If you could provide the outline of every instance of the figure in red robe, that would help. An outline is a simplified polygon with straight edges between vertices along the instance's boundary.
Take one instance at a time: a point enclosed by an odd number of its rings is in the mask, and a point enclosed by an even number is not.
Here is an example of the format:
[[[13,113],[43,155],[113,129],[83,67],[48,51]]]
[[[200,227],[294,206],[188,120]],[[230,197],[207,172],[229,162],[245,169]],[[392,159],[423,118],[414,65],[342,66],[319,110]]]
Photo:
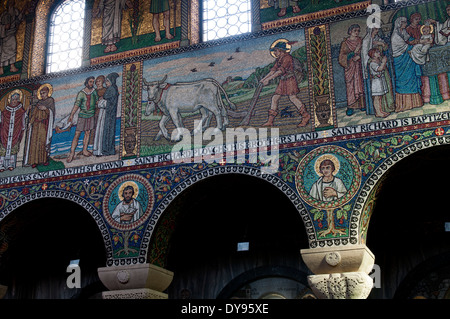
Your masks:
[[[355,109],[365,109],[364,90],[364,85],[362,71],[361,55],[362,39],[359,35],[360,31],[360,27],[357,23],[348,28],[348,35],[341,44],[339,58],[339,63],[344,69],[344,74],[346,86],[347,100],[347,115],[352,115]]]
[[[26,117],[26,112],[21,101],[22,93],[18,90],[16,90],[11,93],[8,104],[6,106],[0,113],[0,172],[6,169],[12,170],[16,168],[17,156],[20,149],[20,143],[24,134]]]

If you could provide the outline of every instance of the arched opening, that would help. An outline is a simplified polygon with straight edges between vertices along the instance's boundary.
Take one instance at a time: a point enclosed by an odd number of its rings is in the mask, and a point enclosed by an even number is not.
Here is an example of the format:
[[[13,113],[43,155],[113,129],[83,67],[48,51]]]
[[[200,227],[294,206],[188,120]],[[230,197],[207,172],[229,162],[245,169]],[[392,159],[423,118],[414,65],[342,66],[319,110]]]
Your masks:
[[[238,174],[225,174],[204,179],[186,189],[166,209],[165,214],[178,211],[173,234],[170,238],[166,268],[174,272],[174,279],[168,290],[169,298],[211,299],[236,297],[237,291],[256,278],[249,278],[234,285],[235,289],[222,290],[231,282],[243,273],[262,267],[269,270],[261,277],[272,277],[284,280],[277,271],[280,267],[304,272],[305,278],[309,270],[303,263],[299,250],[308,247],[306,232],[299,213],[285,194],[275,186],[257,177]],[[249,250],[238,251],[238,243],[248,243]]]
[[[19,207],[0,222],[0,233],[3,237],[4,248],[0,257],[0,284],[9,287],[4,299],[50,299],[93,298],[96,293],[107,290],[98,278],[97,269],[106,265],[106,254],[102,236],[92,216],[77,204],[67,200],[52,198],[44,198],[29,202]],[[71,262],[79,259],[80,279],[80,288],[75,287],[71,288],[66,284],[73,271],[68,272],[67,268]],[[70,282],[75,283],[75,278],[71,277]]]
[[[426,272],[420,272],[423,278],[446,267],[450,270],[450,259],[440,257],[450,252],[450,232],[445,229],[446,222],[450,222],[450,218],[448,214],[448,195],[447,182],[450,178],[450,171],[447,167],[450,160],[450,145],[432,147],[415,153],[407,157],[396,164],[387,172],[387,176],[381,187],[379,195],[369,226],[367,237],[367,244],[375,256],[375,263],[380,266],[381,276],[381,288],[373,288],[369,298],[411,298],[418,297],[417,285],[421,281],[411,273],[417,273],[417,267],[423,263],[427,263]],[[434,294],[430,291],[422,291],[427,299]],[[450,272],[446,278],[440,278],[441,282],[446,280],[450,282]],[[431,259],[440,264],[434,263],[430,264]],[[441,260],[448,260],[444,264]]]
[[[307,299],[316,299],[309,286],[306,273],[300,270],[289,267],[279,266],[264,266],[252,269],[245,272],[236,277],[227,284],[220,292],[217,298],[220,299]]]

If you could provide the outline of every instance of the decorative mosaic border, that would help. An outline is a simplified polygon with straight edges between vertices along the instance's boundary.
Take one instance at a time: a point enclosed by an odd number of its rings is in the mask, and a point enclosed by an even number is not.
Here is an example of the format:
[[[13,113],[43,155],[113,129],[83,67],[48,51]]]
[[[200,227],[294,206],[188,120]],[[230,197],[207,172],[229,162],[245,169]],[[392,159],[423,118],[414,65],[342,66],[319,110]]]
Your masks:
[[[369,6],[371,1],[367,1],[334,8],[296,16],[284,19],[267,22],[262,24],[262,29],[265,30],[277,27],[283,26],[305,22],[333,16],[337,14],[349,13],[350,12],[364,10]]]
[[[358,244],[361,240],[361,230],[359,227],[362,216],[362,213],[372,213],[367,211],[363,211],[366,203],[369,199],[371,193],[383,177],[386,172],[388,172],[391,167],[404,158],[413,154],[418,151],[436,146],[445,145],[450,144],[450,136],[440,136],[437,134],[443,134],[438,128],[435,132],[438,136],[411,143],[385,159],[375,170],[365,182],[362,186],[359,195],[358,195],[350,217],[350,244]]]
[[[361,175],[357,175],[356,173],[360,171],[359,163],[358,162],[352,153],[350,153],[347,149],[330,144],[316,148],[303,157],[297,168],[296,175],[296,186],[301,198],[309,205],[321,209],[334,209],[342,206],[349,202],[353,198],[360,187],[361,179]],[[355,175],[351,184],[351,186],[348,190],[345,195],[336,200],[326,202],[313,198],[306,190],[303,184],[301,173],[303,174],[306,165],[316,157],[325,154],[338,154],[346,159],[351,167]]]

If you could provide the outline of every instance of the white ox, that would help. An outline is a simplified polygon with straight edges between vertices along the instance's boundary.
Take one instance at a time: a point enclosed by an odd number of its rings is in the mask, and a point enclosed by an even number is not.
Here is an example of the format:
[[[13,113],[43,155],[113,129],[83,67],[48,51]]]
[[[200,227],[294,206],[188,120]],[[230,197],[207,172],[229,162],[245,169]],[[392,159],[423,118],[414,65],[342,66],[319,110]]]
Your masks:
[[[178,131],[175,137],[171,141],[178,141],[181,137],[181,128],[184,128],[181,117],[181,113],[190,113],[199,111],[202,116],[198,126],[194,129],[193,134],[203,131],[209,126],[212,115],[214,114],[217,125],[216,129],[223,131],[229,122],[227,112],[221,96],[223,94],[230,108],[236,109],[236,106],[231,102],[222,86],[215,79],[205,79],[193,82],[185,82],[170,84],[166,82],[167,74],[162,80],[149,82],[143,79],[144,88],[148,94],[148,103],[144,114],[148,116],[158,107],[163,114],[159,124],[160,129],[154,140],[159,140],[163,135],[166,139],[171,140],[165,125],[171,119]]]

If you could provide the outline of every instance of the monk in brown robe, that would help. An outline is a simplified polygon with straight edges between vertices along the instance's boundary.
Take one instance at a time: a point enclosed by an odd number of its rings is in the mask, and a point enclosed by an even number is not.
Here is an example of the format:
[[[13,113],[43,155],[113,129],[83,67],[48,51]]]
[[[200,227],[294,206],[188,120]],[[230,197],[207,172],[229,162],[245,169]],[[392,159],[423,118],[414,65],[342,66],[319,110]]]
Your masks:
[[[49,163],[50,147],[55,115],[55,102],[50,93],[49,85],[43,85],[39,90],[39,100],[33,109],[31,113],[29,127],[29,132],[28,151],[26,157],[26,163],[34,168],[40,164],[47,166]]]

